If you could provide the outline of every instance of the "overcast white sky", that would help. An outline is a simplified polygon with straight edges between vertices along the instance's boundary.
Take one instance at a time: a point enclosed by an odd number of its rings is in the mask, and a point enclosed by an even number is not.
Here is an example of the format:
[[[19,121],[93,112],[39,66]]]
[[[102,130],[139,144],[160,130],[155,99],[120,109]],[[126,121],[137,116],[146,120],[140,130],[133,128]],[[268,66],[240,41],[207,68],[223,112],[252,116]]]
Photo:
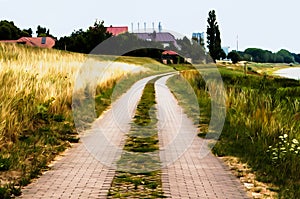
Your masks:
[[[154,22],[156,29],[160,21],[164,30],[171,30],[182,34],[191,37],[192,32],[206,32],[207,18],[209,10],[215,9],[220,28],[222,41],[222,46],[230,46],[230,50],[235,50],[237,47],[236,42],[238,34],[239,40],[239,50],[243,50],[249,47],[257,47],[270,50],[274,52],[284,48],[296,53],[300,53],[300,41],[299,43],[300,31],[299,23],[300,15],[300,2],[297,0],[208,0],[187,0],[183,1],[175,0],[130,0],[126,1],[122,0],[86,0],[82,1],[70,0],[52,0],[48,1],[30,0],[23,1],[19,0],[0,0],[0,20],[13,20],[17,26],[23,29],[31,27],[35,32],[37,25],[42,25],[50,29],[50,33],[58,37],[66,35],[70,35],[73,31],[81,28],[86,29],[93,24],[96,19],[104,20],[106,26],[112,25],[115,26],[121,25],[128,26],[131,31],[131,23],[133,23],[136,30],[139,21],[142,30],[146,21],[148,28],[152,28],[152,22]]]

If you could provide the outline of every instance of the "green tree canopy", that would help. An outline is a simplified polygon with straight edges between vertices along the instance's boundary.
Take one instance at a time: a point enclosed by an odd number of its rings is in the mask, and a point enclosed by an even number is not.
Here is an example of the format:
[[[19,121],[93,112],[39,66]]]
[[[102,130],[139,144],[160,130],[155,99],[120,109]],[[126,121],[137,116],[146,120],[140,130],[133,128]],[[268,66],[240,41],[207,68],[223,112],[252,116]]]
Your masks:
[[[56,38],[54,36],[50,34],[50,30],[44,27],[41,27],[39,24],[36,31],[37,36],[40,37],[51,37]]]
[[[285,63],[294,63],[295,61],[295,60],[292,54],[288,51],[284,49],[282,49],[276,53],[278,54],[276,55],[282,56],[284,60]]]
[[[16,26],[15,26],[14,22],[10,21],[10,22],[6,20],[2,20],[4,21],[0,21],[0,40],[15,40],[20,38],[21,36],[21,30]]]
[[[293,56],[295,60],[295,62],[300,63],[300,54],[292,53]]]
[[[249,48],[244,51],[244,54],[248,56],[250,55],[251,57],[251,61],[265,63],[294,63],[297,56],[293,56],[293,54],[288,51],[284,49],[281,50],[276,53],[273,53],[270,51],[257,48]],[[242,56],[242,60],[247,60],[246,57]]]
[[[24,37],[32,37],[33,32],[31,28],[27,29],[23,29],[21,32],[21,36]]]
[[[237,62],[242,60],[241,56],[240,55],[237,51],[233,50],[235,51],[231,51],[228,55],[227,57],[230,59],[231,59],[232,63],[235,63],[233,64],[237,63]]]
[[[90,27],[86,30],[81,29],[77,31],[75,31],[69,36],[67,36],[60,38],[56,44],[55,48],[63,50],[67,49],[65,50],[76,52],[85,53],[89,53],[99,44],[103,41],[112,36],[111,34],[107,32],[106,28],[104,26],[104,21],[96,21],[93,26]]]

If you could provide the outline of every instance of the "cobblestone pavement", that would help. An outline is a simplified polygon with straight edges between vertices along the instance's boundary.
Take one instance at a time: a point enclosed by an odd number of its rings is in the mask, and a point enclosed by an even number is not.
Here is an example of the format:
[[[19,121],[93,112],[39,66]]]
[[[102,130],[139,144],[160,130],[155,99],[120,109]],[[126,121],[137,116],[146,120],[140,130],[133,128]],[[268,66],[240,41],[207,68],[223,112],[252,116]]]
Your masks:
[[[190,119],[184,114],[182,109],[177,103],[177,101],[166,85],[166,81],[171,76],[167,76],[160,79],[156,82],[156,89],[158,116],[158,123],[160,147],[160,157],[163,165],[162,174],[163,190],[166,196],[173,199],[192,198],[211,199],[222,198],[235,199],[248,198],[242,185],[237,178],[233,176],[229,169],[216,157],[209,150],[205,141],[197,137],[197,130]]]

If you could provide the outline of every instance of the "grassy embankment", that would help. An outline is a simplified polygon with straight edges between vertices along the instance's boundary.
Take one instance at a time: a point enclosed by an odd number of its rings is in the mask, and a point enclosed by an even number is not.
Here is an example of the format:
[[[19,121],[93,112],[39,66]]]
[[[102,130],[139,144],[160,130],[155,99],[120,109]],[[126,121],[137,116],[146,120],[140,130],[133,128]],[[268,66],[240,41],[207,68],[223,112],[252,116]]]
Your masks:
[[[70,142],[78,142],[78,134],[75,128],[72,113],[72,96],[74,89],[75,80],[78,74],[83,78],[90,78],[90,74],[94,74],[95,78],[96,102],[96,108],[98,116],[110,103],[110,96],[115,85],[120,78],[126,76],[130,81],[125,84],[122,88],[126,89],[135,82],[127,75],[133,69],[139,70],[142,68],[133,65],[117,64],[104,69],[104,64],[98,61],[104,60],[104,57],[90,58],[86,64],[87,55],[53,50],[33,48],[29,47],[10,44],[0,44],[0,120],[0,198],[8,198],[14,195],[19,195],[21,187],[29,183],[31,179],[37,177],[47,166],[54,157],[71,145]],[[88,85],[83,84],[76,91],[78,99],[75,103],[81,103],[85,96]],[[152,68],[156,63],[149,59],[145,59],[125,58],[128,60],[138,60],[146,66],[149,62]],[[80,69],[84,63],[86,68],[85,73]],[[142,77],[142,75],[138,75],[137,79]],[[98,79],[97,74],[101,74]]]
[[[242,70],[239,71],[229,70],[225,68],[219,68],[226,90],[227,99],[226,102],[226,119],[222,134],[217,143],[213,149],[214,153],[219,156],[232,156],[239,157],[243,162],[247,162],[255,173],[258,180],[265,182],[275,184],[273,191],[278,191],[278,198],[297,198],[300,194],[300,143],[300,85],[298,81],[251,74],[244,76]],[[180,79],[187,80],[194,90],[197,95],[201,113],[200,118],[202,126],[208,125],[211,109],[211,100],[207,92],[206,84],[201,75],[209,75],[209,71],[200,75],[195,71],[182,71],[180,78],[172,78],[169,82],[169,86],[177,85],[177,90],[173,87],[177,93],[183,92],[184,88],[178,88],[178,85],[184,85]],[[210,77],[212,82],[214,77]],[[213,133],[204,131],[204,133]]]
[[[299,67],[300,65],[298,64],[293,65],[281,63],[263,63],[249,62],[245,62],[247,63],[246,66],[247,72],[251,74],[270,75],[270,76],[274,75],[273,73],[278,70],[287,68],[292,67]],[[238,71],[244,71],[244,62],[239,63],[235,64],[232,64],[224,62],[222,62],[222,61],[218,63],[218,66],[226,67],[233,70]]]
[[[125,141],[124,152],[118,162],[118,169],[112,183],[108,196],[111,198],[122,198],[126,197],[133,198],[163,198],[161,179],[159,153],[158,154],[159,145],[158,147],[157,120],[154,106],[155,104],[155,95],[154,84],[156,78],[147,83],[144,90],[136,111],[130,131],[127,135],[127,137]]]

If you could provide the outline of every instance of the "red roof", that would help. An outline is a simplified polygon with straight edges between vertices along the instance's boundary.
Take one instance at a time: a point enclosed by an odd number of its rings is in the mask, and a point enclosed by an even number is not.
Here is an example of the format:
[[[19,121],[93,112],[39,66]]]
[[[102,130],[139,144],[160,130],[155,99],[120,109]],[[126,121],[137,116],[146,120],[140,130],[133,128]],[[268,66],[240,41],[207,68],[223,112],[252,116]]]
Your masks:
[[[165,51],[161,54],[166,55],[178,55],[178,53],[174,51],[168,50],[166,51]]]
[[[128,32],[128,27],[126,26],[119,27],[115,27],[109,26],[111,27],[107,27],[107,32],[112,33],[113,36],[116,36],[123,33]]]
[[[9,43],[16,43],[25,44],[31,46],[46,48],[52,48],[55,44],[55,40],[51,37],[23,37],[17,40],[4,40],[0,41],[0,42]]]

